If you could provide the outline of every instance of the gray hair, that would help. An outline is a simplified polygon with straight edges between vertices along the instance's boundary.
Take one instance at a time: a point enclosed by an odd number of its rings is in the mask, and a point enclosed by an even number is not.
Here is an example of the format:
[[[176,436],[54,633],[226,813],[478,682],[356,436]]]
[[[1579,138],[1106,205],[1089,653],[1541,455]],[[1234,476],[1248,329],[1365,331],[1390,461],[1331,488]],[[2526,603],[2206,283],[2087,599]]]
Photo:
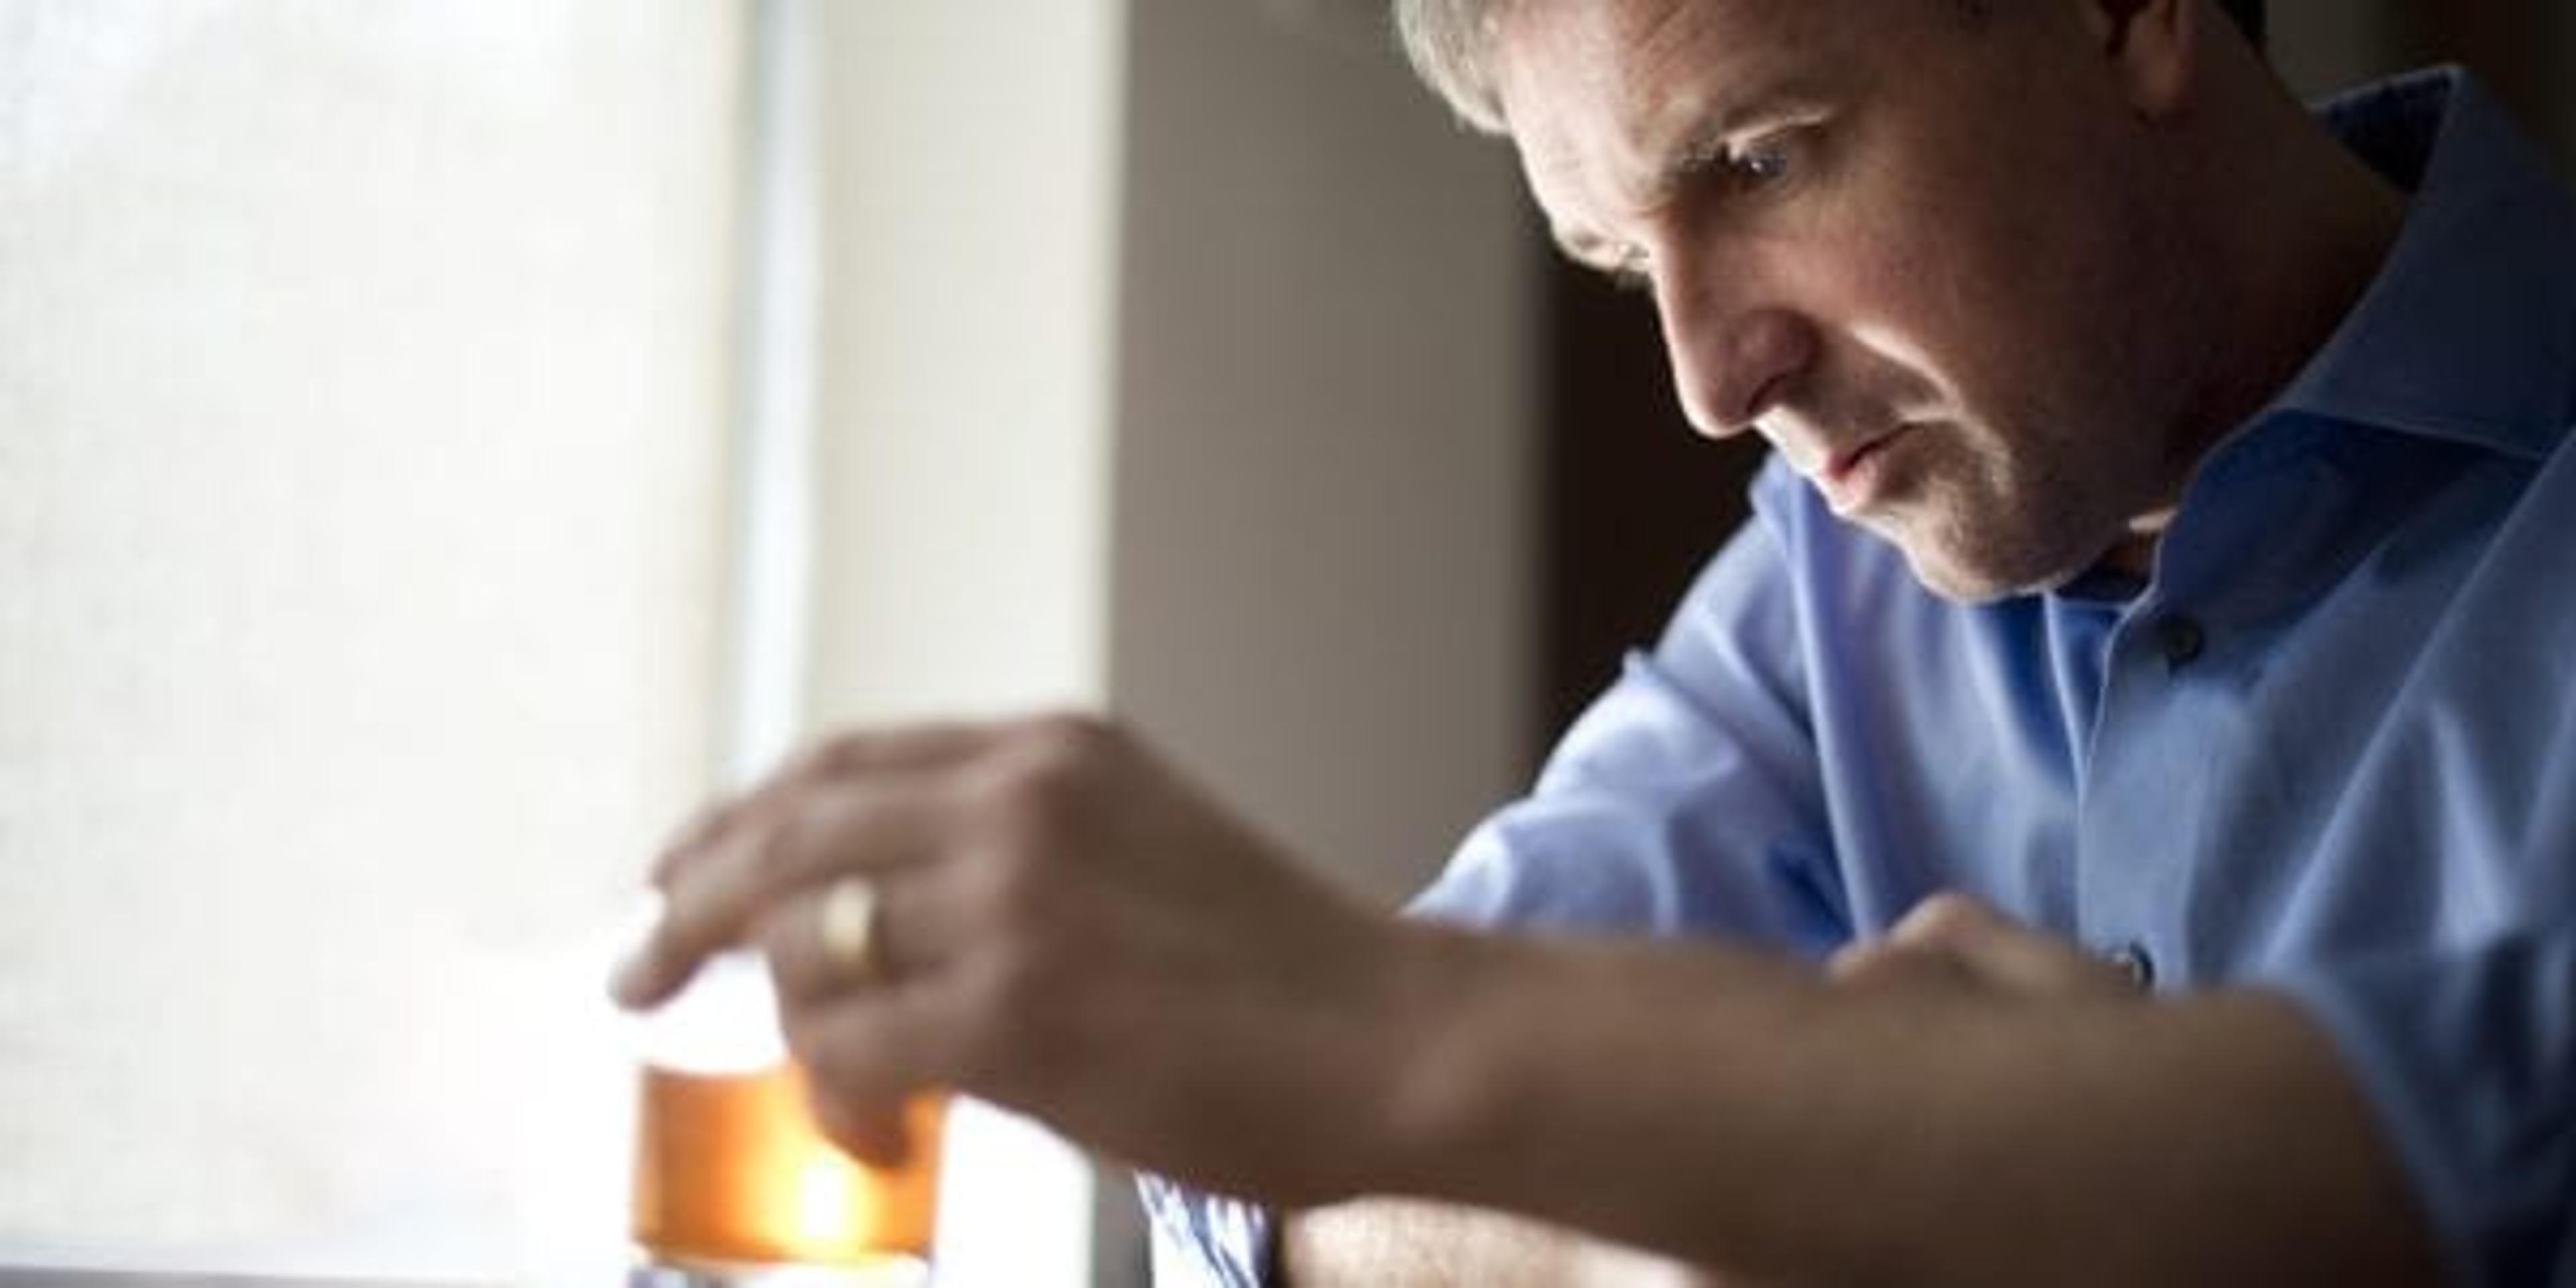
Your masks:
[[[1491,69],[1491,46],[1508,11],[1519,0],[1393,0],[1395,26],[1407,56],[1421,79],[1441,96],[1465,123],[1494,135],[1508,132]]]
[[[1471,127],[1494,134],[1507,134],[1507,123],[1492,76],[1490,54],[1499,27],[1520,0],[1393,0],[1394,23],[1405,51],[1417,74]],[[2220,7],[2259,53],[2266,47],[2265,0],[2218,0]],[[1983,0],[1957,0],[1970,13],[1982,12]]]

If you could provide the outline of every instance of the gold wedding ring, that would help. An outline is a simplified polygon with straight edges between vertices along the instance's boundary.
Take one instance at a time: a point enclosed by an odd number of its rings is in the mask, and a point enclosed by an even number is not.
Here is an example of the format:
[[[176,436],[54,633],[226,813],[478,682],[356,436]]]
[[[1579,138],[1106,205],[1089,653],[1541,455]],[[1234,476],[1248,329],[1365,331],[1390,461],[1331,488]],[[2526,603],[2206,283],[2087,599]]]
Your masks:
[[[864,876],[854,874],[841,877],[827,889],[819,907],[818,938],[824,960],[838,976],[857,982],[871,981],[878,973],[874,943],[878,910],[877,892],[872,882]]]

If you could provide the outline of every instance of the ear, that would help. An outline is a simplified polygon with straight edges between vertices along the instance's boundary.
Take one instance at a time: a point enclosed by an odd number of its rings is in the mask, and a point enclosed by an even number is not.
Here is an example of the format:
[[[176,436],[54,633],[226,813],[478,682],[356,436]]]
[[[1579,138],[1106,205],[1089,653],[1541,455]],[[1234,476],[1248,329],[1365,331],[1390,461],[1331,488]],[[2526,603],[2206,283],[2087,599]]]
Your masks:
[[[2101,56],[2126,97],[2143,118],[2158,119],[2172,114],[2181,108],[2197,69],[2197,43],[2205,0],[2078,0]]]

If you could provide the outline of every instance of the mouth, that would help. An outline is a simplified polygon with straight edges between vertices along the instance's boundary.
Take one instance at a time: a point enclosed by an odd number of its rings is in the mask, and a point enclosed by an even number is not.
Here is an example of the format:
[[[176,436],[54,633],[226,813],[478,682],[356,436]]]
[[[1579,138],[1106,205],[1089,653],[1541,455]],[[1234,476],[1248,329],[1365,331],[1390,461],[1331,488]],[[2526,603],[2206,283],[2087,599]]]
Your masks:
[[[1836,513],[1848,514],[1865,506],[1876,497],[1883,484],[1883,471],[1879,468],[1888,449],[1907,436],[1914,427],[1907,424],[1900,424],[1873,438],[1834,454],[1817,474],[1816,479]]]

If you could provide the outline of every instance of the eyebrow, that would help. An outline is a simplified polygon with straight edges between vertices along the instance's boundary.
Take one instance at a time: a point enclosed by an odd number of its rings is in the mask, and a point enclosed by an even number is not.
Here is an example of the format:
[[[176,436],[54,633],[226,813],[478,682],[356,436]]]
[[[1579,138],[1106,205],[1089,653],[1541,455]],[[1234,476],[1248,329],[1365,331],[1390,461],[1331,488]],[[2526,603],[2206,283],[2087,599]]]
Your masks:
[[[1651,200],[1666,200],[1717,141],[1783,118],[1821,113],[1830,99],[1813,77],[1784,76],[1754,83],[1752,88],[1725,100],[1713,94],[1694,107],[1673,114],[1689,122],[1663,139],[1651,171]],[[1598,267],[1600,257],[1616,244],[1587,230],[1550,224],[1550,235],[1560,253],[1580,264]]]

